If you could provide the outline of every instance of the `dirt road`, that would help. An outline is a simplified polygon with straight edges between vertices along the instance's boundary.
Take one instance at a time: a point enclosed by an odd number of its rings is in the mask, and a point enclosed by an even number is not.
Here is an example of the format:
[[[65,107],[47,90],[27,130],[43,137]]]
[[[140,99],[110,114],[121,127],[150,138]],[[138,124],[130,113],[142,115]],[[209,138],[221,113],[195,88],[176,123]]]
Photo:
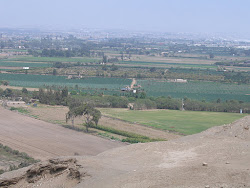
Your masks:
[[[102,152],[112,148],[119,147],[125,144],[119,142],[103,139],[98,137],[67,129],[60,126],[42,121],[32,118],[4,109],[0,106],[0,143],[1,143],[19,151],[25,152],[36,159],[44,160],[52,157],[67,156],[71,156],[75,154],[84,155],[95,155]]]
[[[133,78],[131,84],[130,88],[133,89],[135,84],[137,83],[135,78]]]

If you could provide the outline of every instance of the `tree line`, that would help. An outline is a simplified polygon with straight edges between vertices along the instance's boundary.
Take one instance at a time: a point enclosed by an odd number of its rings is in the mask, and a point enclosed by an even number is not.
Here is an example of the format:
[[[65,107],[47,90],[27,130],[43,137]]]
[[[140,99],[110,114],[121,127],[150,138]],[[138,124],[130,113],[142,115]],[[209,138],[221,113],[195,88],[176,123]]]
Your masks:
[[[196,111],[203,111],[224,112],[239,113],[241,108],[244,113],[250,113],[250,103],[235,100],[231,100],[223,101],[220,98],[212,102],[195,100],[185,97],[183,100],[184,105],[182,105],[182,99],[174,98],[170,97],[147,97],[145,91],[140,94],[131,94],[126,96],[98,95],[93,95],[87,94],[83,95],[79,94],[73,95],[69,95],[69,92],[67,88],[64,88],[60,90],[54,90],[50,89],[46,90],[40,88],[39,91],[35,91],[31,92],[24,88],[21,91],[9,89],[8,88],[4,90],[0,88],[0,96],[4,97],[13,98],[17,97],[22,96],[24,101],[28,102],[30,98],[38,99],[40,103],[45,104],[53,105],[57,105],[74,106],[74,104],[87,104],[92,107],[119,108],[130,108],[135,110],[154,109],[165,109],[182,110],[183,107],[185,110]]]
[[[205,111],[222,112],[226,112],[239,113],[241,108],[244,113],[250,113],[250,103],[246,103],[242,101],[232,100],[222,101],[220,98],[213,102],[195,100],[185,97],[183,100],[184,104],[182,107],[182,99],[174,98],[170,97],[147,97],[145,92],[135,94],[131,94],[127,96],[113,96],[109,95],[105,96],[101,95],[73,95],[68,96],[64,95],[64,101],[62,96],[63,92],[57,91],[53,92],[49,90],[47,92],[43,91],[38,96],[39,102],[47,104],[60,104],[64,105],[79,104],[87,104],[94,107],[117,108],[127,108],[131,105],[131,109],[137,110],[154,109],[163,109],[182,110],[183,107],[185,110],[196,111]],[[56,96],[59,95],[60,97]]]

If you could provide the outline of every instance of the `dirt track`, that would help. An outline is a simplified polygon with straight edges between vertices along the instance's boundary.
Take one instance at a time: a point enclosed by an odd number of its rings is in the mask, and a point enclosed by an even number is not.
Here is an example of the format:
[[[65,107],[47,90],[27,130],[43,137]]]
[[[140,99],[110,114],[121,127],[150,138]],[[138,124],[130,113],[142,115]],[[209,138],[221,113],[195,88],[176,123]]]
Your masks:
[[[137,83],[135,78],[133,78],[131,84],[130,88],[133,89],[135,84]]]
[[[84,155],[95,155],[109,149],[125,145],[122,143],[108,140],[64,128],[58,125],[53,124],[45,122],[32,118],[18,114],[18,113],[7,110],[0,107],[0,143],[1,143],[19,151],[24,152],[37,159],[47,159],[52,157],[67,156],[71,156],[75,154]]]

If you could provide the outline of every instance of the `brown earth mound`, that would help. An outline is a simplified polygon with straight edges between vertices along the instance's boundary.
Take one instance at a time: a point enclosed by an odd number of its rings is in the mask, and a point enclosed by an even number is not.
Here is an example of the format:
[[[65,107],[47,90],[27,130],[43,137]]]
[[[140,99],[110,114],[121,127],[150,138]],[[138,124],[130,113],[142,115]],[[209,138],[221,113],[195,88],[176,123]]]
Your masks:
[[[44,162],[37,164],[33,166],[29,169],[22,175],[18,175],[18,176],[7,179],[3,178],[0,182],[0,187],[5,187],[3,188],[12,187],[37,187],[37,186],[46,188],[50,186],[50,182],[52,181],[59,187],[70,188],[74,186],[79,183],[81,179],[89,175],[85,173],[80,174],[79,169],[81,166],[77,164],[75,159],[69,158],[71,159],[52,159],[46,162]]]
[[[88,174],[88,178],[81,179],[79,184],[75,185],[76,188],[142,188],[146,187],[155,188],[198,188],[202,187],[237,188],[250,187],[250,132],[249,128],[250,124],[250,115],[231,124],[212,128],[199,134],[183,137],[178,139],[165,142],[160,142],[140,144],[135,144],[117,148],[101,153],[94,157],[77,157],[77,163],[85,168],[79,168],[79,174]],[[52,177],[50,186],[57,187],[57,180]],[[60,181],[68,182],[66,177]],[[17,184],[21,187],[22,184]]]
[[[250,116],[246,116],[246,117],[227,125],[216,127],[214,127],[203,132],[202,134],[207,136],[222,137],[220,136],[236,137],[243,140],[250,141],[250,130],[249,132],[250,126]]]

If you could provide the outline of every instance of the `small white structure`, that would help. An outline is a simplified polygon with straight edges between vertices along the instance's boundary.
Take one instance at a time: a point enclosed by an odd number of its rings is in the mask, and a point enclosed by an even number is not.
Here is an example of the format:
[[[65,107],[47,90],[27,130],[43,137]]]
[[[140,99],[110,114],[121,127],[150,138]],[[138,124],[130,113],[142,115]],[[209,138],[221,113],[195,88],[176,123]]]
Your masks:
[[[182,83],[187,83],[187,80],[185,79],[168,79],[169,82]]]
[[[129,109],[132,110],[134,109],[134,103],[129,103],[128,106]]]
[[[7,106],[12,107],[24,107],[26,103],[23,101],[7,101],[6,104]]]
[[[23,67],[23,70],[29,70],[29,67]]]

